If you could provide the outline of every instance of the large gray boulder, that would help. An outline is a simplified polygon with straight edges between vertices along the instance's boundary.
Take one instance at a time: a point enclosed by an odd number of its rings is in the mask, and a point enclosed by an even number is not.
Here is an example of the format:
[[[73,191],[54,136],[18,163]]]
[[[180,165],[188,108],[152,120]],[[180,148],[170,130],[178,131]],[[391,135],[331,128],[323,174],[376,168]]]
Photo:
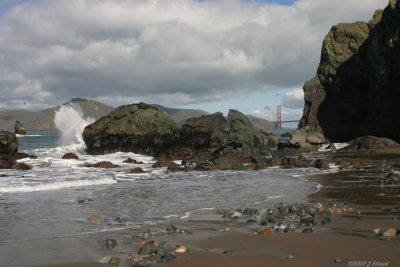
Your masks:
[[[297,144],[301,146],[303,144],[307,143],[313,145],[319,145],[325,143],[325,139],[322,133],[313,130],[309,127],[305,127],[303,128],[297,129],[291,134],[290,143],[293,144]]]
[[[15,134],[6,131],[0,130],[0,169],[8,169],[12,168],[14,162],[17,158],[18,146],[18,142]]]
[[[113,153],[119,151],[139,153],[153,156],[157,156],[167,151],[176,144],[177,138],[177,128],[175,122],[164,112],[160,111],[154,107],[143,103],[138,104],[124,105],[114,110],[108,115],[101,118],[92,124],[88,125],[84,130],[83,137],[87,147],[87,152],[91,154],[98,154]]]
[[[215,157],[229,153],[241,153],[250,156],[254,154],[260,153],[264,150],[268,140],[268,136],[260,130],[254,127],[248,118],[239,111],[230,109],[226,119],[221,112],[210,115],[206,115],[196,118],[191,118],[184,124],[182,126],[180,134],[182,143],[196,151],[210,156]]]
[[[217,113],[189,119],[182,127],[180,133],[180,138],[183,148],[179,150],[189,152],[184,155],[187,158],[196,158],[199,164],[205,161],[213,161],[217,169],[246,169],[253,168],[260,166],[259,160],[265,158],[265,153],[268,148],[268,142],[276,141],[270,135],[254,127],[247,116],[236,110],[230,110],[226,119],[222,113]]]

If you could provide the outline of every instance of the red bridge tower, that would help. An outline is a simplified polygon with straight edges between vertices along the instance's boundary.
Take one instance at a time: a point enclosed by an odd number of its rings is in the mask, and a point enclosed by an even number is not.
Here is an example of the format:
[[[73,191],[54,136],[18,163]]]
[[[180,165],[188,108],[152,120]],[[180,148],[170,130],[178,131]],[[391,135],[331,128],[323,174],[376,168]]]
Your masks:
[[[277,106],[277,120],[276,127],[277,129],[281,129],[282,123],[282,119],[281,106]]]

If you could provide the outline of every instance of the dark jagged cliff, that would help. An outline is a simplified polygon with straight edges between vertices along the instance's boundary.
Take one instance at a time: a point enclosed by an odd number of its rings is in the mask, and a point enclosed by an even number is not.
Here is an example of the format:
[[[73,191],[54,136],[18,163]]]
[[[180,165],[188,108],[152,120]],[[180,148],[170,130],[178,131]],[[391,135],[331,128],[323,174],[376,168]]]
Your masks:
[[[400,141],[400,5],[400,0],[390,0],[389,5],[383,10],[377,10],[369,23],[359,22],[348,24],[339,24],[333,27],[324,39],[321,54],[321,59],[316,76],[304,84],[305,104],[303,115],[298,127],[310,126],[314,130],[321,132],[332,141],[347,141],[359,136],[370,135],[389,138]]]

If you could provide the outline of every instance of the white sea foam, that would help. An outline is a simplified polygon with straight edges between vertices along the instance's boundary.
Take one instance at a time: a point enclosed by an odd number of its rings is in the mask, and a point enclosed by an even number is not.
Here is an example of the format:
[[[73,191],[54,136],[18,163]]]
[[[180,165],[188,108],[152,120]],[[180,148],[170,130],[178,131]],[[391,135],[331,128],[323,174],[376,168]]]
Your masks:
[[[24,135],[20,134],[16,134],[17,137],[40,137],[44,135],[36,134],[28,134]]]
[[[336,148],[337,149],[341,149],[350,145],[350,143],[333,143],[333,144]],[[330,151],[333,149],[329,149],[327,148],[331,145],[329,144],[324,144],[326,145],[322,145],[318,150],[320,152],[325,152]]]
[[[87,179],[65,180],[58,182],[45,183],[28,185],[27,184],[13,185],[15,186],[0,187],[0,193],[24,193],[29,192],[44,191],[62,189],[76,187],[80,187],[98,185],[112,184],[118,182],[110,178],[99,178],[97,179]]]
[[[61,132],[60,141],[60,145],[65,146],[76,144],[84,145],[84,142],[82,136],[83,131],[86,126],[94,121],[93,117],[85,119],[82,111],[79,106],[72,104],[68,104],[66,105],[62,105],[55,113],[54,122],[57,128]]]
[[[285,195],[278,195],[276,196],[271,196],[266,198],[265,200],[261,201],[254,202],[254,204],[259,204],[267,202],[272,199],[281,198],[285,197]]]

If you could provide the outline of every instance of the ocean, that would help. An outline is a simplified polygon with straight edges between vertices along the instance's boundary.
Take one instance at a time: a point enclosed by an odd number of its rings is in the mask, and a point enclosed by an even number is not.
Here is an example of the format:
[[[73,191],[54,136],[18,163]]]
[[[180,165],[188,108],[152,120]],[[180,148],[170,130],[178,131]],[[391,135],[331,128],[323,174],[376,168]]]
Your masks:
[[[117,153],[99,156],[86,155],[81,135],[84,126],[91,121],[83,119],[80,112],[70,107],[60,111],[56,116],[56,121],[59,125],[60,132],[37,131],[18,137],[21,152],[36,155],[38,159],[23,159],[18,161],[32,165],[33,169],[29,171],[9,170],[0,170],[0,266],[23,266],[26,260],[15,256],[15,250],[31,257],[29,261],[34,264],[50,263],[56,260],[66,261],[72,255],[56,253],[67,248],[59,247],[49,247],[47,252],[37,255],[24,251],[25,246],[43,240],[75,236],[83,236],[98,232],[107,232],[119,229],[166,223],[171,219],[188,220],[195,218],[209,218],[216,214],[216,209],[225,208],[237,208],[261,206],[274,202],[300,202],[305,200],[308,194],[318,190],[318,185],[305,179],[309,175],[322,172],[313,168],[286,169],[274,168],[250,171],[224,171],[168,173],[165,168],[151,168],[156,159],[148,156],[131,153]],[[110,161],[120,167],[112,169],[103,169],[84,167],[88,163],[95,163],[101,161]],[[74,255],[77,261],[92,260],[90,253],[82,251],[82,255]],[[71,160],[61,159],[66,152],[76,153],[80,160]],[[130,174],[129,170],[135,167],[142,167],[146,173],[142,174]],[[103,219],[95,224],[86,219],[93,215],[99,215]],[[144,162],[144,164],[122,163],[128,157]]]

